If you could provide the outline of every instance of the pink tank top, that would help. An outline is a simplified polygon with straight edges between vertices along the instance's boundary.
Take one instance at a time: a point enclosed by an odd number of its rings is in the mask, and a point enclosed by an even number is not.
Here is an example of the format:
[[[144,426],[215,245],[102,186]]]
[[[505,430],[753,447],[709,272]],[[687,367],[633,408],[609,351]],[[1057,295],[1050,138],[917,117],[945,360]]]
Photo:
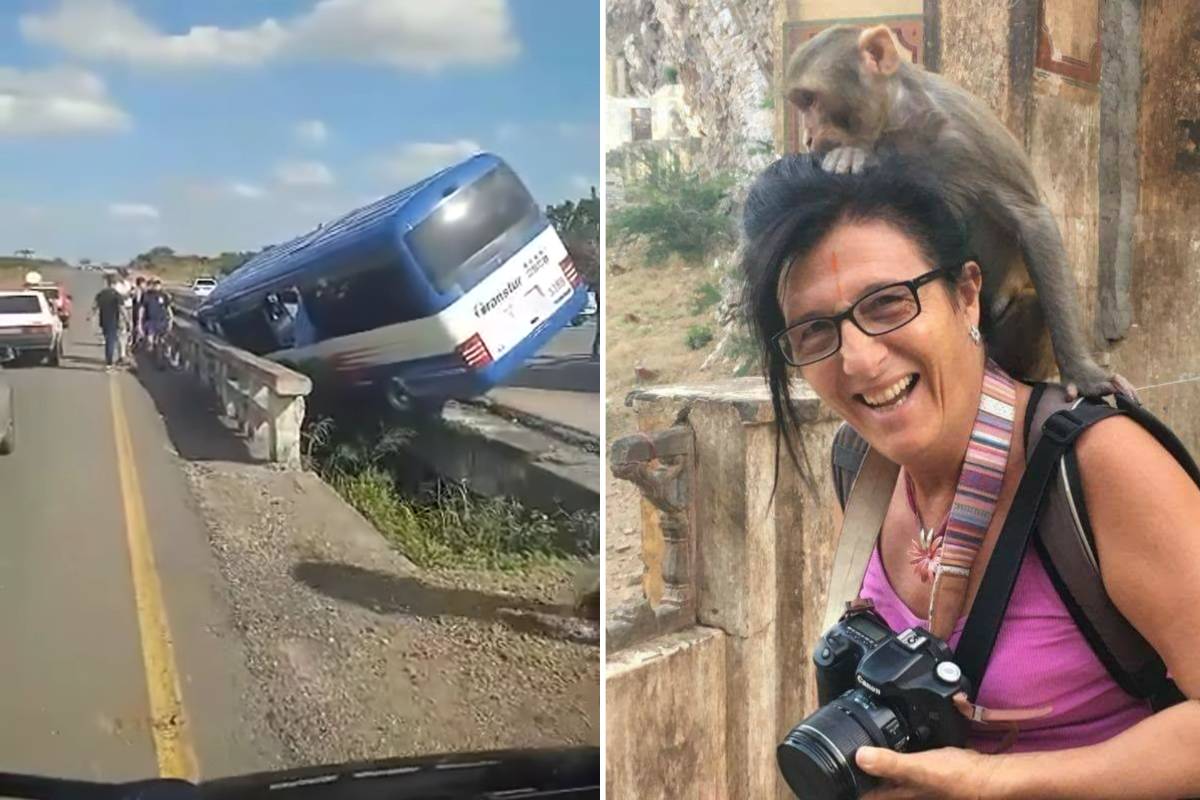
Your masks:
[[[1054,708],[1049,716],[1020,723],[1018,736],[1010,752],[1056,750],[1093,744],[1112,737],[1152,714],[1148,701],[1136,699],[1119,687],[1098,659],[1059,597],[1033,547],[1026,553],[976,702],[991,708],[1021,708],[1048,705]],[[862,597],[872,599],[880,616],[896,631],[928,623],[914,614],[893,590],[876,547],[862,585]],[[968,748],[992,753],[1003,739],[1005,731],[974,724]],[[956,626],[948,644],[953,648],[958,643],[965,621],[965,616]]]

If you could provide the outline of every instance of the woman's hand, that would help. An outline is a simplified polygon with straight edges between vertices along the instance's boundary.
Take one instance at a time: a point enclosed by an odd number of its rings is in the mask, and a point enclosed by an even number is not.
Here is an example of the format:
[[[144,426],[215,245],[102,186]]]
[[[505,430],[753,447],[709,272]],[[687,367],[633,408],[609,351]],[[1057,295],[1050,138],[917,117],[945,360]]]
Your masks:
[[[908,800],[917,798],[935,800],[984,800],[1001,797],[996,771],[1005,757],[978,753],[964,749],[949,747],[916,753],[901,753],[882,748],[862,747],[856,753],[857,766],[865,772],[885,780],[885,785],[863,796],[865,800]]]

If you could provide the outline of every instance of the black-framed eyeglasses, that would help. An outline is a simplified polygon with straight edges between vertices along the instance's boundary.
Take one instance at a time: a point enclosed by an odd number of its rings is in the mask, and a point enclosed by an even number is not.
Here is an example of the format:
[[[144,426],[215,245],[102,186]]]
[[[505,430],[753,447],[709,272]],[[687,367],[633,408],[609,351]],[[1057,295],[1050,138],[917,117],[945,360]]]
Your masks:
[[[906,281],[902,281],[880,287],[861,297],[845,311],[833,316],[806,319],[789,326],[774,337],[773,342],[789,365],[800,367],[815,363],[835,354],[842,345],[842,322],[848,319],[867,336],[879,336],[896,330],[914,320],[922,312],[918,289],[949,272],[946,268],[938,268]]]

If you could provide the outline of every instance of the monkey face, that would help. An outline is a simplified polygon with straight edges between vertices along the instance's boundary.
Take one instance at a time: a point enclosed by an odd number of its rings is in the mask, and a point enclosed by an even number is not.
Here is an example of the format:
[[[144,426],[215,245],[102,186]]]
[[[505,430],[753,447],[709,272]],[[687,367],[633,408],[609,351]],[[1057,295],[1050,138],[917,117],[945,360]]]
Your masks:
[[[968,330],[979,318],[978,272],[949,290],[940,279],[917,290],[921,313],[904,326],[879,336],[869,336],[848,320],[841,322],[841,348],[822,361],[798,369],[818,395],[882,453],[901,464],[947,455],[944,448],[958,441],[974,420],[983,368],[983,350],[971,341]],[[879,287],[916,278],[933,268],[914,240],[887,222],[842,222],[804,258],[794,263],[781,279],[779,294],[781,310],[788,325],[807,317],[837,315]]]
[[[884,25],[866,30],[845,26],[836,26],[824,31],[801,47],[791,58],[786,73],[787,98],[800,111],[801,143],[806,150],[822,153],[843,145],[871,149],[886,121],[889,86],[899,68],[900,58],[890,33]]]
[[[855,115],[834,97],[818,89],[798,88],[792,91],[790,98],[800,111],[801,138],[804,148],[811,152],[824,153],[843,145],[873,144],[861,141]]]

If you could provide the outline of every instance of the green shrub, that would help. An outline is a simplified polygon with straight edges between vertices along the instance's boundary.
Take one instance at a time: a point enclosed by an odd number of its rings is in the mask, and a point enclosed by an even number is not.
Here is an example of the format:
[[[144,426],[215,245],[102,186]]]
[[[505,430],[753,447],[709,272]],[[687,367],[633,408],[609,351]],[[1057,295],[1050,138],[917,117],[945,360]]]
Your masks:
[[[697,263],[715,249],[732,245],[736,240],[736,228],[729,193],[734,181],[727,175],[706,176],[683,167],[677,154],[662,155],[655,153],[642,156],[643,177],[627,188],[628,206],[617,210],[610,215],[608,226],[611,241],[619,243],[643,242],[646,246],[646,258],[652,262],[662,261],[673,254]]]
[[[664,81],[668,84],[674,85],[678,83],[679,75],[678,68],[671,66],[664,67],[663,73]]]
[[[713,338],[713,332],[706,326],[694,325],[689,328],[686,339],[687,346],[692,350],[698,350],[709,344]]]
[[[697,288],[694,292],[692,306],[692,313],[697,314],[701,313],[721,300],[721,295],[717,286],[711,282],[706,282]]]

